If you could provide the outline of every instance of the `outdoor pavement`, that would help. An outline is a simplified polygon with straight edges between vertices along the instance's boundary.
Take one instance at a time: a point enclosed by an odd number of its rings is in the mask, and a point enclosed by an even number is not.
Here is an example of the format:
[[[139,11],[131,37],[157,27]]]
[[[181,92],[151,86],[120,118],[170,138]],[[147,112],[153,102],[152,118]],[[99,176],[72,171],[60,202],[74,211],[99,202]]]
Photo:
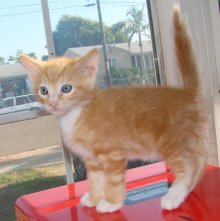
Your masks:
[[[59,146],[51,146],[53,147],[48,147],[34,150],[17,154],[1,157],[0,158],[0,174],[18,170],[21,169],[37,167],[42,166],[46,166],[64,162],[63,161],[63,155],[62,148]]]

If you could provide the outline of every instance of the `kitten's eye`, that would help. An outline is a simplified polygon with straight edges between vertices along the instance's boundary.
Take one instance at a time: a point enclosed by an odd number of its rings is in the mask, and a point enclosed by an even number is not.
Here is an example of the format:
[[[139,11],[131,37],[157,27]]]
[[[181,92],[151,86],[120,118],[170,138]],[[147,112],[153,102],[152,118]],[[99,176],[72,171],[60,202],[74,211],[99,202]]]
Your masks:
[[[43,86],[40,88],[41,95],[42,94],[43,95],[47,95],[48,94],[48,90],[47,87]]]
[[[72,90],[72,86],[67,84],[63,85],[61,89],[63,93],[70,93]]]

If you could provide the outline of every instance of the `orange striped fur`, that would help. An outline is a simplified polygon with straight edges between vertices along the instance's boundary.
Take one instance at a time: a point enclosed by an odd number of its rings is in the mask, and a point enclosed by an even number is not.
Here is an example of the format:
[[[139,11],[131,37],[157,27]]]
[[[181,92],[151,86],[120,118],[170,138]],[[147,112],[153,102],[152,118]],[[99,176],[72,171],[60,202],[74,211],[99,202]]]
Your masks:
[[[98,212],[112,212],[121,208],[125,195],[124,184],[127,159],[138,158],[149,160],[165,160],[176,174],[176,179],[169,191],[162,199],[161,206],[166,209],[175,209],[182,203],[198,182],[202,174],[206,159],[206,155],[201,141],[204,118],[198,104],[198,100],[200,96],[199,87],[198,71],[191,44],[185,25],[181,21],[179,10],[175,5],[173,16],[174,37],[177,61],[183,80],[183,88],[178,88],[167,86],[149,87],[141,86],[118,88],[112,88],[101,90],[94,87],[99,59],[98,49],[94,49],[84,57],[78,59],[58,58],[44,62],[38,61],[22,54],[20,60],[27,70],[38,100],[52,113],[56,114],[59,121],[63,140],[70,149],[80,155],[86,166],[90,188],[89,193],[84,195],[81,200],[82,205],[90,207],[95,206]],[[72,85],[72,90],[67,93],[61,91],[62,85]],[[42,95],[41,90],[45,86],[48,90],[48,94]]]

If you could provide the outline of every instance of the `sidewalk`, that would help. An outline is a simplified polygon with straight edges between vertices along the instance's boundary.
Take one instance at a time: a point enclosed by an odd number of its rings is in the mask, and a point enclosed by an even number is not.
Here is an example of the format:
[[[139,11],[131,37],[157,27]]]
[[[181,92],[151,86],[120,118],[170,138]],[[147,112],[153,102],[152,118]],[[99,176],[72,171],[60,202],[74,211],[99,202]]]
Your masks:
[[[26,152],[21,153],[3,157],[0,157],[0,174],[1,174],[21,169],[28,168],[43,166],[51,165],[53,164],[62,163],[63,161],[63,157],[62,148],[59,146],[53,146],[51,147],[43,148]]]

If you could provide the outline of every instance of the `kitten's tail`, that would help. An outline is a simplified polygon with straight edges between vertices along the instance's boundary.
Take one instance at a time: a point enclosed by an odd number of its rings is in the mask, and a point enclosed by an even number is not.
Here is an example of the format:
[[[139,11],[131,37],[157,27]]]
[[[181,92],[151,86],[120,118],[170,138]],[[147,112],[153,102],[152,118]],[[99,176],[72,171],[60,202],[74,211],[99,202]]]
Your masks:
[[[183,80],[184,88],[189,90],[191,98],[194,99],[196,98],[199,90],[199,73],[197,65],[193,51],[190,38],[185,25],[181,19],[179,6],[180,5],[174,4],[173,11],[173,18],[174,34],[175,46],[175,50],[178,66],[180,70]]]

